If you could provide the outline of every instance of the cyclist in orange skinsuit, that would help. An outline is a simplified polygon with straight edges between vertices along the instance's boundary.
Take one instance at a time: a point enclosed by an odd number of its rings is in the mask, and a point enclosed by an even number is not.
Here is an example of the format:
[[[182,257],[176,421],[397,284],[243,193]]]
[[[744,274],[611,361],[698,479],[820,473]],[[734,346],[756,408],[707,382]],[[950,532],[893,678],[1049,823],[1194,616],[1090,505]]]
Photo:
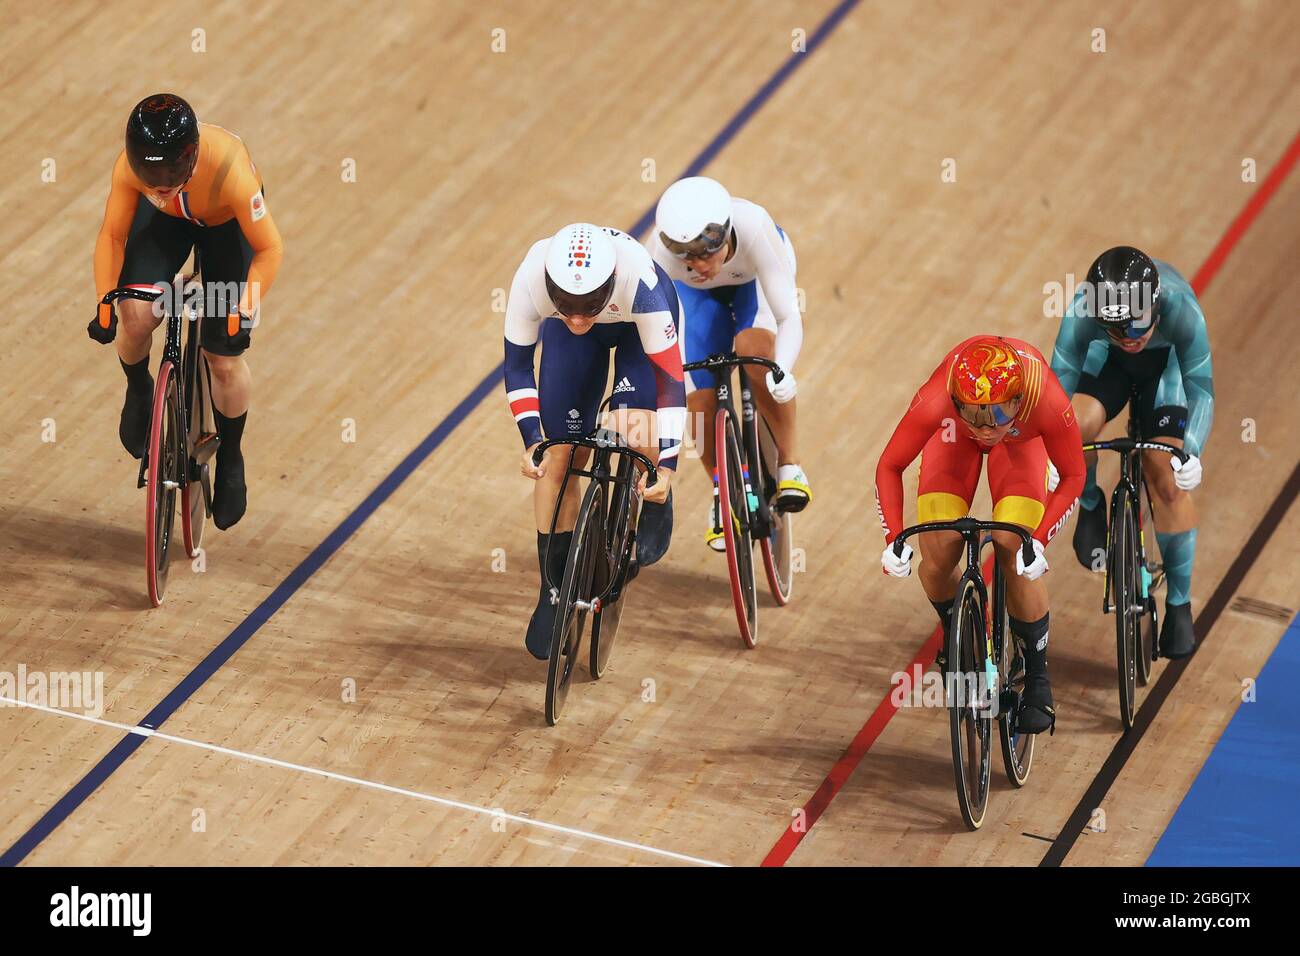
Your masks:
[[[241,139],[219,126],[198,123],[190,106],[174,94],[153,94],[135,107],[127,125],[126,147],[114,163],[110,194],[93,255],[97,297],[120,285],[168,285],[196,246],[201,253],[203,278],[207,288],[200,342],[211,371],[214,410],[221,441],[218,447],[213,506],[214,523],[224,530],[240,520],[247,505],[241,442],[249,403],[251,375],[242,353],[249,347],[261,300],[272,284],[282,259],[282,240],[267,207],[261,179]],[[150,303],[124,299],[114,308],[100,305],[88,331],[101,343],[113,340],[128,382],[119,431],[123,446],[137,459],[144,455],[153,385],[148,363],[153,331],[160,323]]]

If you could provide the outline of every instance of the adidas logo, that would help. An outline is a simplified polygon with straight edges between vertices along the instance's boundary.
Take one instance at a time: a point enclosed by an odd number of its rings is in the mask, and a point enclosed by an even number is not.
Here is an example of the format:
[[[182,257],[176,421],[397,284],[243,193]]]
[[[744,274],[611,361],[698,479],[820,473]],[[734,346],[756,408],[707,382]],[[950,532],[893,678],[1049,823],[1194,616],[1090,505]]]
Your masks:
[[[634,391],[635,388],[627,377],[624,377],[616,384],[613,390],[613,395],[622,392]]]

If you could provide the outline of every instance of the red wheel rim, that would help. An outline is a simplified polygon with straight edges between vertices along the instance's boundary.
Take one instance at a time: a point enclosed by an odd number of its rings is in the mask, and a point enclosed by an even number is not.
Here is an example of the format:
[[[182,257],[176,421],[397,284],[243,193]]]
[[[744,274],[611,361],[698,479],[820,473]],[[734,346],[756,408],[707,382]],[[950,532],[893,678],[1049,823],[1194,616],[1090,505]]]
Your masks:
[[[764,538],[761,542],[761,548],[764,564],[764,568],[772,598],[779,607],[788,604],[790,593],[782,594],[780,583],[771,546],[770,538]]]

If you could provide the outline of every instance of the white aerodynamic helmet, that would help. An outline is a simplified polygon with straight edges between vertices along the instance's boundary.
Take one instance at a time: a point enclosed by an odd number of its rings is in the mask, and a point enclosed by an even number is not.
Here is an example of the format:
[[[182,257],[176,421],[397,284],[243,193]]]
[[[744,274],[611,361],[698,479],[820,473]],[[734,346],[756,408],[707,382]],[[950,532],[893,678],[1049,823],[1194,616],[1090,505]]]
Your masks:
[[[656,221],[660,241],[672,254],[682,259],[702,258],[716,253],[729,238],[732,203],[731,196],[720,183],[708,177],[690,177],[678,181],[670,186],[660,199],[656,212]]]
[[[586,223],[573,223],[559,230],[550,241],[545,260],[545,277],[547,291],[558,312],[567,316],[596,316],[602,312],[612,296],[616,279],[615,272],[617,253],[611,237],[600,227]]]

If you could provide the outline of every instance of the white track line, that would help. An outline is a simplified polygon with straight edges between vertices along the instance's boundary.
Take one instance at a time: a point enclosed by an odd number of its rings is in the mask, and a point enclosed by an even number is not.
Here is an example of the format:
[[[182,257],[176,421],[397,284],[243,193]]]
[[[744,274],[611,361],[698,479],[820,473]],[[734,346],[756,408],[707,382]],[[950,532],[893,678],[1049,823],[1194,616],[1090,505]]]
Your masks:
[[[725,864],[531,818],[333,772],[164,733],[142,725],[129,725],[0,696],[0,704],[16,705],[43,712],[79,720],[150,738],[155,738],[236,758],[295,771],[370,789],[404,796],[497,819],[507,820],[525,825],[702,866],[721,867]]]

